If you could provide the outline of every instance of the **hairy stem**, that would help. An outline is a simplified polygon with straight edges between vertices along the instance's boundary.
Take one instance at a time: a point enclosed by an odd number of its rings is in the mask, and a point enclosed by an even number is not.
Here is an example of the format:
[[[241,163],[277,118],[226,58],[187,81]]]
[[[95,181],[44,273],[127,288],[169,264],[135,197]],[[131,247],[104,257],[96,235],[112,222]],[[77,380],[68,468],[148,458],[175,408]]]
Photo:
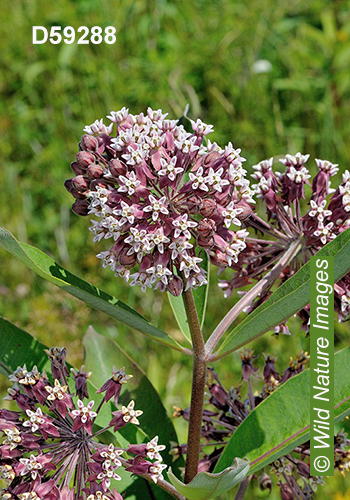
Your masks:
[[[190,482],[197,473],[199,458],[204,395],[206,375],[206,367],[204,342],[198,317],[193,296],[191,289],[183,292],[183,300],[192,340],[193,352],[193,363],[192,386],[190,409],[189,422],[185,476],[184,480],[186,484]]]
[[[284,253],[276,265],[268,272],[264,278],[260,281],[244,295],[240,301],[236,303],[234,307],[229,311],[214,331],[208,340],[205,347],[206,351],[206,359],[212,361],[214,357],[212,355],[214,349],[225,332],[242,311],[268,286],[272,284],[291,260],[299,251],[302,245],[300,239],[296,239]]]
[[[248,475],[250,476],[246,476],[240,484],[236,495],[235,498],[235,500],[241,500],[243,499],[249,484],[252,478],[252,475]]]

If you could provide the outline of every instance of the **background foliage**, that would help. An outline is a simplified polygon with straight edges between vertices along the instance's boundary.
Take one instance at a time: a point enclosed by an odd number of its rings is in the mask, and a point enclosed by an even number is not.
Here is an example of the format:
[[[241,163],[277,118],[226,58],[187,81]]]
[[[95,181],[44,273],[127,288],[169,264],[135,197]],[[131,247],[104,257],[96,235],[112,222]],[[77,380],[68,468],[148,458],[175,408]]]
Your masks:
[[[171,118],[179,117],[188,102],[191,116],[214,124],[213,140],[221,144],[232,141],[247,159],[247,168],[265,158],[300,151],[338,163],[341,171],[347,169],[350,156],[350,6],[347,0],[304,0],[221,0],[184,2],[180,0],[59,0],[53,3],[42,0],[17,0],[5,3],[0,10],[1,93],[0,110],[1,149],[0,188],[1,200],[0,223],[15,234],[19,240],[37,246],[73,272],[126,302],[168,333],[179,335],[166,296],[158,293],[143,293],[115,280],[111,272],[102,269],[94,256],[99,250],[88,231],[89,220],[76,217],[70,210],[72,199],[63,186],[64,179],[72,176],[69,165],[74,159],[83,127],[125,105],[134,113],[145,111],[149,106],[169,112]],[[170,414],[172,405],[187,406],[189,394],[189,365],[180,354],[161,347],[85,306],[39,278],[0,248],[0,313],[48,345],[67,345],[70,364],[79,366],[83,358],[82,337],[91,323],[103,331],[118,332],[119,343],[136,359],[159,391]],[[117,42],[113,45],[50,45],[32,45],[32,25],[46,26],[116,26]],[[291,320],[292,337],[275,339],[268,334],[254,344],[256,351],[280,355],[276,368],[283,371],[291,357],[309,344],[298,331],[299,322]],[[214,269],[205,331],[208,335],[236,297],[224,301],[216,284],[217,276]],[[237,385],[240,378],[239,355],[233,355],[215,366],[225,386]],[[318,498],[350,499],[349,480],[336,477],[318,494]],[[344,325],[336,327],[336,350],[349,344],[349,327]],[[258,73],[256,61],[269,60],[271,71]],[[256,489],[254,498],[266,497]],[[185,439],[185,430],[180,427],[179,434]]]

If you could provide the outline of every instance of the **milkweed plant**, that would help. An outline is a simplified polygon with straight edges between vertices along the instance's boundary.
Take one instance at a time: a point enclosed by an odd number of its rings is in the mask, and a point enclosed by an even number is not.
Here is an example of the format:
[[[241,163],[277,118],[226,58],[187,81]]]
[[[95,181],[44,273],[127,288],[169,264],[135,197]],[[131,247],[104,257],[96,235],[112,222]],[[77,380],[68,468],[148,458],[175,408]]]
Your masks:
[[[134,115],[125,108],[108,114],[109,126],[98,120],[84,129],[76,159],[70,166],[74,174],[64,185],[74,198],[73,213],[91,218],[91,230],[98,258],[117,278],[149,295],[154,290],[166,292],[178,323],[192,347],[185,347],[126,305],[68,272],[37,249],[17,241],[6,229],[0,229],[0,244],[43,277],[96,308],[162,344],[193,358],[191,399],[187,408],[174,407],[173,416],[188,421],[188,442],[178,443],[173,425],[150,381],[136,391],[131,374],[121,366],[109,366],[109,377],[96,386],[88,366],[78,369],[67,365],[65,347],[44,346],[5,319],[1,319],[2,338],[28,340],[34,348],[27,349],[18,341],[12,353],[1,353],[1,370],[13,384],[5,399],[11,402],[0,411],[2,500],[118,500],[128,497],[130,491],[138,498],[210,499],[236,487],[235,499],[243,499],[250,481],[256,480],[262,490],[278,488],[282,500],[311,500],[325,478],[310,475],[310,443],[307,428],[309,408],[306,399],[296,419],[291,396],[308,387],[308,352],[301,352],[278,373],[275,356],[266,353],[262,374],[258,373],[253,349],[243,347],[268,331],[289,336],[288,319],[297,314],[304,334],[308,335],[310,322],[309,291],[309,259],[317,253],[337,257],[333,304],[340,323],[350,319],[350,264],[346,255],[350,248],[350,172],[327,160],[315,159],[314,178],[309,172],[310,155],[298,153],[264,160],[252,167],[254,172],[249,178],[241,151],[230,143],[222,147],[207,138],[214,128],[199,120],[170,120],[160,109]],[[208,274],[210,264],[230,278],[217,281],[226,300],[241,296],[206,340],[202,331],[209,286]],[[340,421],[350,413],[350,381],[341,372],[350,362],[350,347],[335,354],[335,420]],[[240,349],[242,376],[231,389],[221,385],[218,360]],[[343,429],[334,436],[334,465],[343,475],[350,468],[350,443]],[[278,407],[290,408],[288,431],[279,425]],[[230,331],[231,325],[243,311],[247,317]],[[257,376],[265,382],[260,392],[253,387]],[[159,437],[165,427],[172,439]],[[156,416],[146,417],[155,404]],[[332,188],[333,176],[341,182]]]

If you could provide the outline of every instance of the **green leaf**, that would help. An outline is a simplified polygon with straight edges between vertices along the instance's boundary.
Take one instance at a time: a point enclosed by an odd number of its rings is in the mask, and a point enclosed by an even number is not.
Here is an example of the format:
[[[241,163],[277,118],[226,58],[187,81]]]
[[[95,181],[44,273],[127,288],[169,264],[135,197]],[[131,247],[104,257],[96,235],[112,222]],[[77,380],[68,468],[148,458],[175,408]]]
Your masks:
[[[235,458],[235,465],[229,466],[223,471],[219,473],[215,473],[202,472],[196,475],[190,483],[185,484],[178,480],[171,471],[168,471],[168,477],[170,481],[177,490],[189,500],[208,500],[216,497],[226,492],[242,481],[249,471],[249,464],[246,460],[242,460],[239,458]]]
[[[140,426],[129,425],[121,429],[120,433],[127,441],[132,443],[147,441],[158,435],[160,444],[164,444],[167,448],[162,454],[164,462],[168,464],[172,463],[172,457],[169,453],[170,441],[178,442],[176,432],[172,423],[166,412],[158,394],[144,372],[128,354],[113,340],[99,334],[90,326],[83,340],[85,351],[85,359],[87,368],[92,370],[91,380],[96,387],[101,387],[105,381],[111,378],[113,365],[119,368],[125,365],[127,374],[132,374],[133,378],[125,384],[118,402],[126,406],[131,400],[135,400],[135,409],[141,409],[144,413],[139,418]],[[181,460],[178,460],[179,466],[183,465]],[[141,429],[142,435],[139,434]]]
[[[44,350],[46,346],[38,341],[25,331],[16,326],[4,318],[0,316],[0,373],[7,377],[16,370],[18,366],[22,366],[25,364],[30,371],[35,364],[41,372],[49,362]]]
[[[232,331],[228,335],[216,353],[215,360],[239,348],[285,321],[308,304],[310,300],[310,264],[308,261],[298,272],[279,287],[267,300],[251,313]],[[350,229],[348,229],[322,248],[316,255],[322,257],[323,255],[334,256],[334,277],[335,283],[350,270]]]
[[[250,414],[239,426],[227,445],[216,466],[215,473],[225,469],[232,461],[232,457],[249,458],[251,467],[250,473],[254,473],[278,458],[292,451],[295,447],[307,442],[310,438],[310,370],[308,369],[290,379],[269,396],[253,410]],[[334,377],[334,410],[335,422],[340,421],[350,413],[350,378],[343,375],[350,371],[350,346],[335,354],[334,361],[335,370]]]
[[[151,338],[176,350],[182,350],[180,345],[163,331],[150,324],[144,317],[121,301],[83,280],[66,270],[44,253],[38,249],[26,244],[18,242],[12,234],[3,228],[0,228],[0,244],[7,250],[19,259],[38,275],[61,288],[67,292],[83,301],[96,309],[129,326]]]
[[[209,284],[210,262],[207,254],[204,250],[200,255],[203,260],[201,266],[206,272],[208,283],[208,285],[202,285],[193,291],[193,295],[198,316],[201,328],[203,328],[205,317],[209,288]],[[190,331],[183,302],[182,296],[176,297],[168,292],[168,298],[178,325],[185,338],[192,344]]]

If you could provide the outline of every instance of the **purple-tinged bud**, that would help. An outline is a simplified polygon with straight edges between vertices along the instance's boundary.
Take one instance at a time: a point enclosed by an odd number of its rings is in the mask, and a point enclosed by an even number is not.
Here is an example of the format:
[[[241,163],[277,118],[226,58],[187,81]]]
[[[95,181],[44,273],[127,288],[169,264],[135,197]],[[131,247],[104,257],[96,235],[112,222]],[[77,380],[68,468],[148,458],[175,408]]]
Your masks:
[[[65,181],[64,185],[68,192],[77,199],[82,199],[83,201],[86,197],[86,194],[83,193],[78,191],[74,186],[73,183],[73,179],[69,179]]]
[[[207,456],[204,458],[200,459],[198,463],[198,467],[197,471],[198,473],[203,472],[207,472],[209,471],[211,466],[211,462]]]
[[[71,163],[71,167],[73,171],[76,175],[84,175],[86,171],[86,169],[79,166],[78,162],[75,161]]]
[[[260,489],[263,491],[267,489],[269,489],[271,493],[272,483],[270,476],[265,472],[264,471],[258,479]]]
[[[90,165],[95,163],[95,157],[93,154],[86,151],[81,151],[77,153],[76,158],[77,162],[79,166],[85,169]]]
[[[217,203],[215,200],[211,199],[205,199],[203,202],[200,212],[203,217],[211,217],[216,211],[217,207]]]
[[[73,185],[72,179],[67,179],[64,183],[64,185],[67,191],[70,192],[74,188]]]
[[[76,177],[72,180],[73,186],[78,192],[83,193],[90,189],[90,180],[86,177],[81,175]]]
[[[116,159],[112,159],[109,163],[109,170],[112,176],[116,178],[118,178],[120,174],[121,175],[125,176],[125,175],[127,171],[126,165],[121,161]]]
[[[297,464],[297,468],[300,475],[308,479],[310,478],[310,466],[306,463],[302,461],[298,461]]]
[[[90,186],[90,190],[96,190],[97,188],[98,187],[106,189],[109,187],[107,183],[102,181],[99,179],[95,179],[91,181]]]
[[[193,214],[194,213],[200,213],[200,211],[202,207],[203,202],[201,198],[199,196],[195,195],[192,195],[187,201],[188,212]]]
[[[210,163],[211,163],[220,157],[220,153],[216,151],[214,151],[208,154],[208,155],[204,157],[203,161],[203,165],[207,165]]]
[[[136,261],[136,254],[134,253],[130,255],[129,253],[128,255],[129,248],[125,247],[120,253],[119,257],[119,261],[120,265],[128,267],[128,266],[132,267],[135,265]]]
[[[281,499],[284,500],[295,500],[296,497],[292,489],[285,483],[280,483],[280,491]]]
[[[197,230],[201,237],[206,239],[211,237],[213,233],[216,229],[216,225],[214,221],[211,219],[207,218],[203,219],[198,223]]]
[[[183,290],[183,282],[181,278],[177,276],[174,276],[172,280],[168,283],[167,287],[167,291],[169,291],[173,296],[177,297],[181,295]]]
[[[54,379],[59,379],[63,377],[63,382],[65,382],[64,377],[69,377],[70,375],[65,362],[66,354],[66,347],[59,348],[61,347],[54,346],[49,349],[43,349],[48,356],[51,363],[51,371]]]
[[[248,218],[254,213],[250,205],[246,203],[246,202],[242,200],[234,206],[235,209],[239,208],[244,210],[236,215],[237,219],[241,221],[245,221]]]
[[[89,203],[87,200],[79,199],[74,202],[72,206],[72,210],[76,215],[83,216],[87,216],[89,211]]]
[[[83,135],[81,139],[80,145],[84,151],[89,151],[93,152],[97,151],[98,145],[98,140],[94,137],[90,135]]]
[[[86,172],[89,178],[92,180],[101,178],[103,174],[103,169],[100,165],[96,164],[93,164],[88,167]]]
[[[107,147],[105,146],[110,146],[112,138],[106,134],[104,132],[97,137],[99,148],[102,146]]]

